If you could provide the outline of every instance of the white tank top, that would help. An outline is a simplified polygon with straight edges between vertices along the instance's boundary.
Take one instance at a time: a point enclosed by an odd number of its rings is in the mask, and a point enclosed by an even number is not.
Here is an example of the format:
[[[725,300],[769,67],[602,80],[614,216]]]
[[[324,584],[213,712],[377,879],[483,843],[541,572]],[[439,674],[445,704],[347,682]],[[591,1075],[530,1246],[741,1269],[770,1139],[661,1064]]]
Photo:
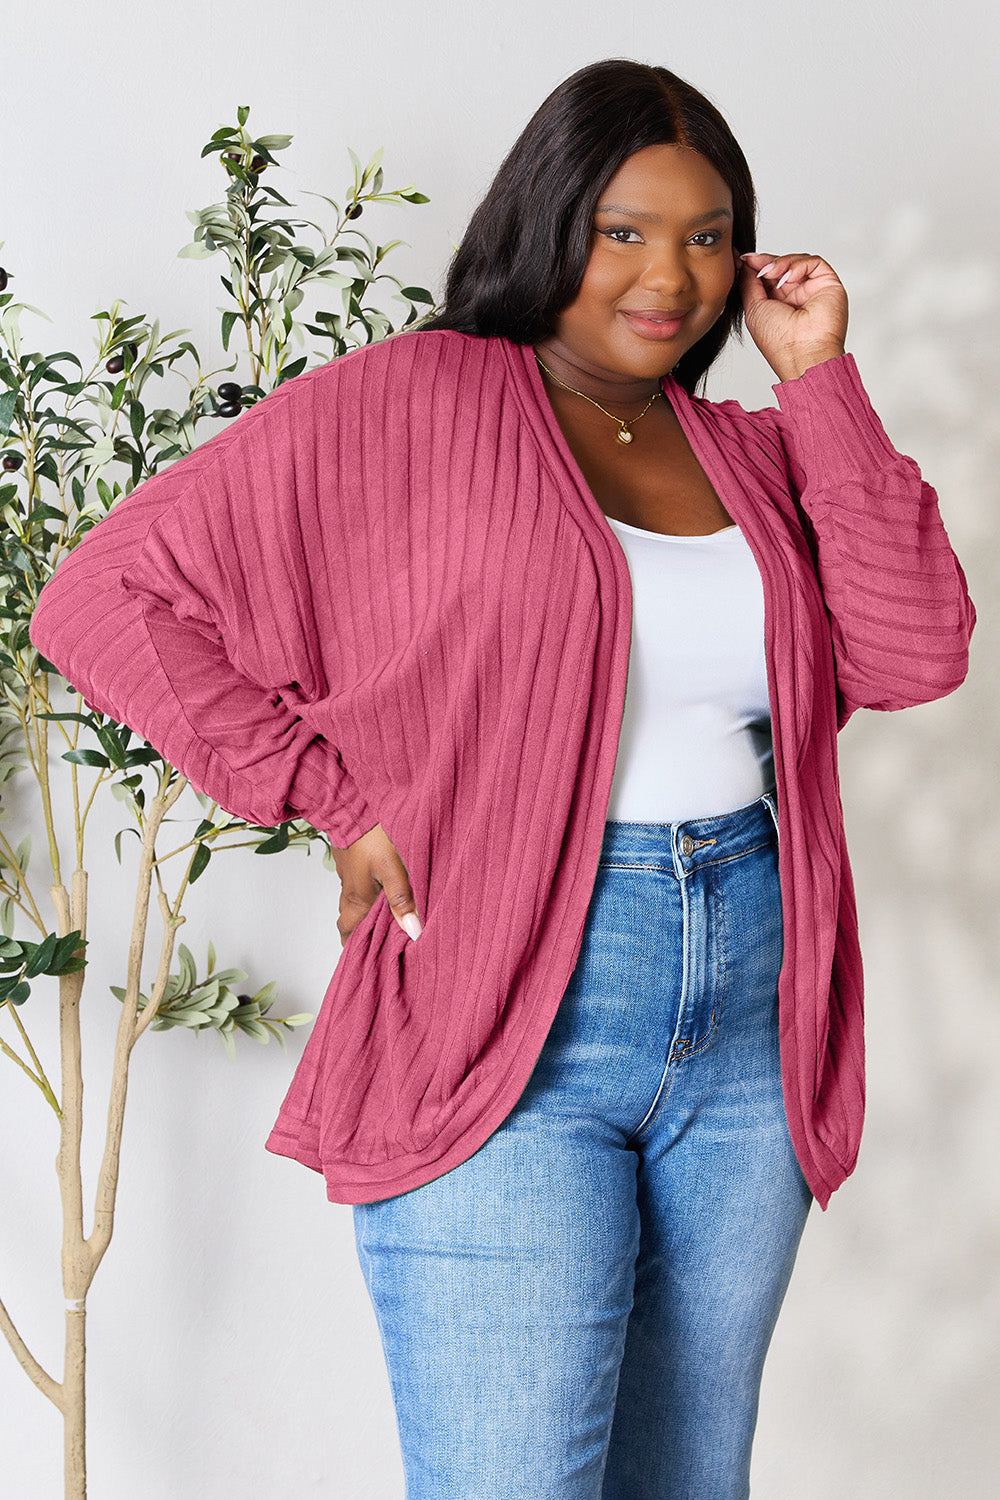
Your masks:
[[[757,564],[740,530],[735,525],[706,536],[673,536],[638,528],[607,516],[628,560],[633,592],[632,636],[623,719],[607,820],[670,822],[721,815],[746,805],[774,788],[770,712],[765,661],[763,588]]]

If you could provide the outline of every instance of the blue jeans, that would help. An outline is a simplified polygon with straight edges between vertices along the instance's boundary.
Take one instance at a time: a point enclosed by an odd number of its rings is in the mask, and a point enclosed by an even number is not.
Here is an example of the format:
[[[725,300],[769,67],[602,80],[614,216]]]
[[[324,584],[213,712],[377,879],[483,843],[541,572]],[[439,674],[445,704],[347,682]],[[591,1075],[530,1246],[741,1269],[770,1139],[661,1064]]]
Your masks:
[[[749,1464],[763,1364],[812,1199],[789,1139],[780,1079],[777,992],[782,946],[776,826],[770,797],[728,815],[676,824],[608,822],[578,962],[528,1084],[510,1115],[473,1157],[433,1181],[401,1195],[354,1207],[358,1253],[377,1318],[395,1405],[409,1500],[743,1500],[749,1493]]]

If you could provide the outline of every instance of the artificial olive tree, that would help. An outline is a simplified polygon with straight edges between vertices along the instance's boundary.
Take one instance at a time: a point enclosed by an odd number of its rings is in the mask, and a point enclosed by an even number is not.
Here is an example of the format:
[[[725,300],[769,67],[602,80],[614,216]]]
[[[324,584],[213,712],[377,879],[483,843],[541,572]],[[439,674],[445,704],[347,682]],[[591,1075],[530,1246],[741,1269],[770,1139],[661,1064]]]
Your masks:
[[[22,350],[21,317],[39,309],[12,301],[10,269],[0,268],[0,890],[0,1051],[27,1075],[60,1122],[56,1173],[62,1205],[62,1269],[66,1310],[63,1378],[44,1370],[0,1301],[0,1326],[23,1370],[64,1415],[66,1497],[85,1497],[85,1335],[87,1294],[112,1237],[130,1057],[144,1031],[183,1027],[217,1032],[233,1058],[237,1031],[264,1043],[312,1017],[271,1015],[273,982],[250,994],[239,992],[245,973],[217,967],[211,942],[203,972],[177,937],[184,897],[222,851],[244,846],[266,856],[318,845],[333,870],[328,838],[299,819],[275,829],[247,824],[197,792],[154,748],[91,707],[31,645],[28,626],[40,590],[61,558],[122,498],[309,364],[305,334],[319,342],[311,363],[321,363],[396,331],[390,316],[371,300],[379,283],[392,283],[406,314],[399,327],[416,326],[434,301],[424,288],[403,286],[381,266],[400,241],[376,245],[357,226],[369,205],[428,202],[411,187],[384,191],[380,151],[364,166],[351,151],[354,175],[343,206],[318,194],[335,212],[334,232],[285,215],[290,206],[266,178],[291,136],[250,137],[244,105],[235,124],[217,129],[200,154],[216,156],[228,179],[224,200],[188,215],[196,230],[181,257],[225,257],[222,345],[232,363],[207,373],[186,329],[161,336],[158,320],[123,315],[120,301],[95,314],[97,354],[88,369],[72,352],[29,353]],[[120,1006],[91,1232],[85,1235],[81,1150],[83,1099],[80,1014],[87,976],[88,820],[97,798],[115,797],[123,824],[113,839],[115,856],[135,871],[135,896],[123,985],[87,997],[87,1004]],[[41,980],[58,988],[60,1049],[58,1073],[40,1057],[28,1034],[34,991]],[[294,317],[308,286],[339,294],[339,307],[301,323]],[[10,827],[30,814],[44,825],[46,848],[37,852]],[[164,404],[163,382],[180,377],[189,388],[181,410]],[[54,812],[55,778],[68,779],[71,818]],[[145,958],[154,907],[160,931],[154,959]],[[296,241],[301,227],[318,231],[319,249]]]

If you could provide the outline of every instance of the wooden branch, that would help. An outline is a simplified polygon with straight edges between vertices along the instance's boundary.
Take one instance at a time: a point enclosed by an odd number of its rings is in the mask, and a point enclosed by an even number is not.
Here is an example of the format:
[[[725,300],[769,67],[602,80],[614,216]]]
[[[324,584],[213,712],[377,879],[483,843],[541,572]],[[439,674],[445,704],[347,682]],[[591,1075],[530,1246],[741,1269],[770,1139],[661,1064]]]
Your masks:
[[[149,902],[156,837],[163,819],[188,783],[180,776],[174,787],[153,799],[145,820],[128,961],[127,982],[117,1029],[112,1077],[108,1103],[105,1147],[100,1167],[95,1198],[94,1226],[87,1243],[95,1271],[108,1246],[113,1230],[123,1121],[127,1092],[130,1054],[140,1030],[137,1023],[141,970],[149,911]]]
[[[169,977],[177,928],[186,920],[183,916],[174,915],[165,894],[161,889],[158,898],[163,924],[160,959],[157,972],[148,1002],[136,1019],[133,1044],[156,1017],[161,1004]]]
[[[60,1042],[62,1078],[60,1141],[56,1164],[63,1209],[62,1261],[64,1293],[67,1299],[85,1299],[95,1267],[83,1230],[81,1150],[83,1123],[83,1089],[80,1002],[86,970],[59,977],[60,1011]],[[61,936],[78,927],[83,940],[86,934],[86,871],[77,869],[72,876],[72,904],[62,884],[51,887]]]
[[[63,1409],[63,1386],[46,1372],[30,1352],[19,1334],[2,1301],[0,1301],[0,1327],[18,1362],[35,1385],[59,1410]]]

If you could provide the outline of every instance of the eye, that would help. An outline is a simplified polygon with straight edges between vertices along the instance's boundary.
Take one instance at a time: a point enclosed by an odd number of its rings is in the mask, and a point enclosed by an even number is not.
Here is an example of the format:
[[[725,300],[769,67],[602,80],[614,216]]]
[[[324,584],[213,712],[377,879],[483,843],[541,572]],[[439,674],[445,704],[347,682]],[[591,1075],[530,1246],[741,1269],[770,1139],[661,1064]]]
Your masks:
[[[638,231],[626,226],[614,226],[607,229],[597,231],[611,239],[616,243],[627,243],[627,240],[615,238],[620,235],[629,235],[634,234],[638,235]]]
[[[715,237],[709,242],[713,245],[719,242],[723,236],[721,231],[713,230],[700,231],[691,238],[698,241],[707,235]]]

